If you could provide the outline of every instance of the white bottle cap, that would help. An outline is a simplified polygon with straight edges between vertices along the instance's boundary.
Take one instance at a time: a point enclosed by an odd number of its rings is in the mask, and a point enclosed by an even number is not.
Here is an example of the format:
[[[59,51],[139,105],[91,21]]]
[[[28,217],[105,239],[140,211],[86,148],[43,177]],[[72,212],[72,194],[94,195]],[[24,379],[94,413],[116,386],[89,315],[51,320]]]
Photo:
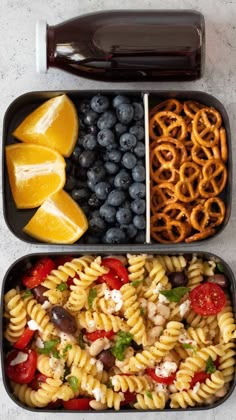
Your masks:
[[[43,20],[38,20],[36,24],[36,69],[38,73],[46,73],[47,71],[47,22]]]

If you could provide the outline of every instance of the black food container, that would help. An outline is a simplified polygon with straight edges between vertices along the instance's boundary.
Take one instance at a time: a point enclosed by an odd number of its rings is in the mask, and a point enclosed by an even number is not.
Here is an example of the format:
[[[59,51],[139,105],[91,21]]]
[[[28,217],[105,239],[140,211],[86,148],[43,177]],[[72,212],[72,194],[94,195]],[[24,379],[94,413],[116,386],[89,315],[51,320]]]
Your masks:
[[[26,406],[16,399],[11,389],[10,382],[6,375],[4,368],[6,354],[9,349],[9,344],[6,343],[4,336],[4,296],[6,292],[20,284],[19,278],[19,274],[26,266],[29,262],[33,262],[41,257],[61,257],[67,255],[61,252],[51,253],[53,252],[30,254],[20,258],[11,265],[5,275],[2,283],[1,300],[1,317],[0,332],[1,354],[1,360],[3,384],[8,395],[16,404],[22,408],[35,413],[44,412],[60,413],[64,412],[68,414],[68,410],[63,409],[39,408],[31,408]],[[212,260],[219,264],[223,267],[224,273],[228,279],[229,283],[228,291],[231,299],[235,317],[236,311],[236,287],[234,274],[228,264],[219,257],[214,254],[207,252],[188,252],[179,250],[178,252],[170,251],[167,253],[163,251],[158,251],[158,255],[166,255],[170,256],[177,255],[183,255],[188,260],[195,256],[207,261]],[[142,412],[146,411],[151,412],[183,412],[187,411],[191,412],[200,410],[202,411],[214,408],[224,403],[234,391],[236,383],[236,371],[235,369],[234,378],[230,385],[229,389],[226,395],[218,400],[213,404],[184,409],[172,409],[167,407],[163,410],[139,410]],[[104,248],[95,255],[100,255],[102,256],[108,255],[111,253]],[[77,257],[87,254],[86,250],[79,253],[75,252],[70,256]],[[121,408],[122,412],[138,412],[138,410]],[[85,413],[96,413],[93,411],[88,411],[74,410],[70,412]],[[100,411],[108,414],[111,413],[117,413],[117,411],[111,410]],[[153,249],[148,253],[155,254],[155,252]],[[138,253],[142,253],[141,248]],[[115,251],[113,255],[115,257]]]
[[[128,245],[130,251],[142,250],[142,252],[147,252],[151,244],[154,250],[168,249],[170,245],[165,245],[153,242],[150,238],[150,200],[149,177],[149,112],[154,106],[163,101],[170,98],[175,98],[181,101],[190,100],[202,103],[208,107],[214,107],[220,112],[227,136],[228,150],[228,158],[227,167],[228,175],[226,187],[220,196],[224,201],[226,208],[226,213],[223,223],[218,227],[216,233],[210,238],[206,238],[196,243],[205,243],[214,237],[219,235],[225,228],[230,218],[232,198],[232,158],[231,135],[228,115],[222,103],[213,96],[204,92],[196,91],[154,91],[150,92],[128,91],[117,91],[102,91],[101,93],[111,97],[117,94],[122,94],[143,100],[145,113],[144,117],[146,156],[145,155],[146,173],[146,236],[145,241],[141,244],[128,243],[124,244],[113,245],[116,250],[120,252],[125,251]],[[90,98],[99,92],[90,90],[91,91],[54,91],[30,92],[23,95],[14,100],[8,108],[5,114],[3,130],[3,172],[2,176],[3,180],[3,208],[5,221],[12,233],[22,240],[28,243],[35,244],[43,243],[25,234],[22,229],[37,210],[17,210],[12,197],[8,177],[4,150],[5,146],[16,142],[16,139],[12,136],[12,132],[22,121],[26,116],[45,101],[51,98],[66,93],[75,104],[77,106],[82,99]],[[79,241],[72,245],[65,245],[69,248],[88,251],[109,250],[110,245],[105,245],[101,243],[95,245],[87,243],[82,237]],[[173,248],[177,248],[182,244],[170,244]],[[57,245],[50,245],[58,249]],[[189,246],[183,243],[184,248]]]

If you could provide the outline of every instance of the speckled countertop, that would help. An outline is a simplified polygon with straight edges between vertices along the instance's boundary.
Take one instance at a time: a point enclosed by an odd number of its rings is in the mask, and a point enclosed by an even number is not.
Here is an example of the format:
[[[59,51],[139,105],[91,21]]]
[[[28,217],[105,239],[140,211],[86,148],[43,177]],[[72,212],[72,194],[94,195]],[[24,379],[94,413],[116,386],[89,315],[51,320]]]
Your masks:
[[[2,120],[7,106],[19,95],[28,91],[39,90],[96,89],[100,90],[112,88],[110,84],[100,83],[80,79],[56,70],[51,70],[45,75],[37,75],[35,69],[35,23],[38,18],[45,18],[49,24],[54,24],[83,13],[114,8],[114,2],[107,0],[42,0],[38,1],[22,0],[0,0],[0,115]],[[115,5],[119,8],[174,8],[179,9],[184,8],[200,10],[205,16],[206,22],[206,67],[204,77],[196,82],[182,83],[143,83],[138,85],[134,83],[116,85],[117,88],[144,89],[167,89],[200,90],[213,94],[224,104],[229,115],[231,126],[234,162],[236,162],[236,32],[236,0],[135,0],[121,0]],[[2,212],[2,203],[1,201],[0,236],[0,282],[8,267],[19,257],[32,252],[46,251],[48,247],[32,246],[24,243],[14,237],[5,224]],[[236,199],[235,188],[233,184],[233,203],[230,221],[226,229],[218,238],[214,239],[207,245],[195,246],[195,250],[212,251],[225,259],[236,274]],[[139,413],[129,414],[129,420],[148,418],[153,420],[157,415],[159,419],[182,420],[189,418],[196,420],[201,416],[206,420],[236,419],[236,390],[225,404],[216,409],[203,412],[173,413]],[[34,414],[21,409],[8,397],[0,379],[0,420],[26,420],[31,419],[42,420],[55,418],[55,414]],[[58,419],[92,419],[121,418],[122,414],[91,414],[87,415],[70,413],[56,415]],[[2,124],[0,124],[0,134],[2,134]]]

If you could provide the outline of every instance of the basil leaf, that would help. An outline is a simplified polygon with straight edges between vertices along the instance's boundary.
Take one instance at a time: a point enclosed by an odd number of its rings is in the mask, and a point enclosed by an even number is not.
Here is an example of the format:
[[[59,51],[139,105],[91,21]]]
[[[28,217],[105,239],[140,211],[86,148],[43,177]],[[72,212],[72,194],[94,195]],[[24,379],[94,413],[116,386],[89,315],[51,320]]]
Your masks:
[[[131,282],[131,284],[133,287],[137,287],[139,285],[144,281],[141,280],[138,280]]]
[[[90,289],[89,291],[88,300],[88,304],[90,310],[92,307],[93,302],[97,295],[97,290],[95,289]]]
[[[140,311],[141,316],[144,316],[145,314],[144,307],[143,309],[141,306]]]
[[[58,285],[57,286],[57,290],[61,291],[62,292],[68,289],[68,287],[67,283],[62,283]]]
[[[163,295],[171,302],[180,302],[181,299],[188,293],[190,289],[186,287],[179,287],[169,290],[160,290],[159,293]]]
[[[220,262],[219,261],[216,265],[216,269],[217,268],[219,272],[224,273],[224,265]]]
[[[83,338],[83,336],[82,331],[79,335],[77,340],[78,340],[79,345],[81,349],[85,349],[85,344]]]
[[[151,392],[150,391],[146,391],[145,393],[149,398],[153,400],[153,397]]]
[[[192,351],[196,354],[197,353],[196,349],[197,348],[192,345],[188,343],[184,343],[182,344],[185,349],[189,349],[194,350]]]
[[[211,374],[215,372],[216,371],[216,367],[210,355],[206,362],[206,368],[205,372]]]
[[[78,391],[79,381],[77,377],[75,376],[71,376],[67,378],[67,381],[70,385],[73,391],[76,392]]]
[[[26,289],[24,294],[22,295],[22,299],[24,299],[33,295],[30,289]]]
[[[133,338],[133,336],[131,333],[127,332],[119,331],[117,335],[117,339],[114,346],[111,349],[112,354],[120,361],[123,361],[125,358],[125,352],[127,348],[128,348]]]
[[[58,339],[52,339],[54,340],[49,340],[44,342],[44,348],[38,348],[38,353],[43,354],[49,354],[54,352],[55,354],[58,353],[55,348],[55,346],[61,341]],[[57,358],[59,358],[58,356]],[[58,355],[59,357],[59,354]]]
[[[52,356],[57,359],[60,359],[60,356],[58,351],[53,349],[51,352]]]
[[[67,352],[67,351],[72,349],[72,345],[70,344],[68,344],[68,346],[67,344],[63,350],[63,356],[65,356]]]

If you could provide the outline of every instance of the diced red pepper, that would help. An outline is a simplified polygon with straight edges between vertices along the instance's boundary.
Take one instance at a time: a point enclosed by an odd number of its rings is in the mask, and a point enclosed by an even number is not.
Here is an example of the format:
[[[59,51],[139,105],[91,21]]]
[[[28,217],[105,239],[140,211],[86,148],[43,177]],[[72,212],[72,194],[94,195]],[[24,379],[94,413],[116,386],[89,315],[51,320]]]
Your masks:
[[[63,405],[65,409],[72,410],[86,410],[90,409],[89,403],[91,400],[91,398],[75,398],[77,399],[72,399],[68,401],[63,401]]]
[[[113,270],[115,270],[114,271],[119,279],[120,279],[121,283],[124,284],[129,282],[128,272],[126,268],[121,262],[119,259],[113,258],[104,258],[102,261],[102,265]]]
[[[22,282],[24,286],[30,289],[34,288],[41,284],[50,272],[56,267],[54,262],[51,258],[45,257],[43,257],[37,261],[29,271],[28,273],[23,276]]]
[[[27,327],[21,336],[18,340],[14,345],[14,347],[20,350],[24,349],[29,343],[33,336],[35,332],[36,331],[34,331]]]
[[[113,337],[115,334],[113,330],[111,330],[107,332],[103,330],[97,330],[97,331],[89,333],[90,332],[86,332],[85,334],[88,340],[93,342],[100,338],[104,338],[105,337],[109,339]]]
[[[210,378],[210,374],[206,373],[207,372],[199,371],[201,372],[196,372],[193,377],[190,385],[190,389],[194,389],[193,388],[196,384],[196,383],[200,382],[198,383],[204,383],[208,377],[209,378]]]
[[[149,368],[148,369],[147,367],[146,372],[155,382],[164,384],[168,384],[168,385],[173,383],[176,377],[176,372],[175,372],[170,375],[166,377],[159,376],[155,374],[155,369]]]
[[[121,286],[122,288],[122,283],[121,281],[116,274],[114,270],[110,269],[110,270],[108,273],[104,274],[103,275],[99,277],[99,283],[101,283],[105,282],[111,290],[112,289],[120,290]]]

